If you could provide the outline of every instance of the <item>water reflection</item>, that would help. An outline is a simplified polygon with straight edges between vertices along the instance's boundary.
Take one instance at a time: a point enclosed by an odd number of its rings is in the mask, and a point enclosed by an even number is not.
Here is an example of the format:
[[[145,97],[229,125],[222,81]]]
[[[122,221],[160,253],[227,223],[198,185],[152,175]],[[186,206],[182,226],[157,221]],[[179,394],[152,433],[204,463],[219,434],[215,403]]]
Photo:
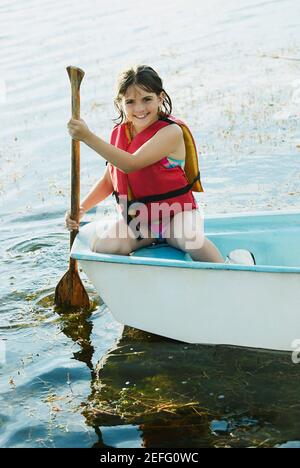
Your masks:
[[[73,353],[73,358],[86,364],[91,372],[91,393],[93,393],[93,389],[94,383],[97,379],[97,374],[93,364],[93,358],[95,350],[92,341],[93,324],[91,320],[92,313],[96,306],[95,301],[89,311],[78,311],[74,313],[67,313],[67,311],[57,307],[55,307],[56,312],[60,315],[61,319],[60,320],[61,330],[67,337],[72,339],[79,346],[79,350]],[[106,445],[103,441],[102,433],[100,429],[97,425],[89,424],[89,426],[92,426],[98,439],[94,446],[98,448],[110,447],[110,445]]]
[[[93,328],[92,322],[88,320],[91,316],[92,310],[85,312],[81,312],[69,314],[60,313],[61,317],[60,326],[61,324],[61,330],[67,337],[72,339],[75,343],[79,345],[80,349],[73,354],[74,358],[75,359],[81,362],[84,362],[92,372],[91,375],[93,380],[94,374],[94,370],[92,360],[94,352],[94,348],[91,341],[91,336]]]
[[[98,447],[105,442],[111,446],[127,446],[160,447],[244,447],[259,446],[270,447],[299,439],[300,429],[300,407],[298,395],[299,381],[299,368],[292,364],[290,354],[217,346],[188,345],[125,327],[124,332],[118,344],[97,364],[91,386],[92,390],[83,412],[88,424],[96,428],[99,439]]]

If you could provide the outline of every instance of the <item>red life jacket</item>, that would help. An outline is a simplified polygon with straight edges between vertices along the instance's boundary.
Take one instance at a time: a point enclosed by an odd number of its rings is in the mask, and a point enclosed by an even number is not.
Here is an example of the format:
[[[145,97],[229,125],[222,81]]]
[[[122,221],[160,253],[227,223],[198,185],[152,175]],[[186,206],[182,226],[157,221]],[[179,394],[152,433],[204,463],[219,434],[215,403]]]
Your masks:
[[[129,206],[137,202],[146,204],[148,211],[148,222],[151,221],[151,204],[158,203],[159,207],[163,202],[171,206],[175,202],[180,211],[195,209],[197,205],[191,189],[202,191],[199,172],[193,180],[189,181],[183,169],[179,166],[169,168],[165,167],[167,154],[163,159],[142,169],[127,174],[111,164],[109,164],[109,169],[114,190],[114,194],[116,198],[117,202],[121,204],[122,200],[127,200]],[[110,142],[111,144],[132,154],[136,152],[143,144],[151,138],[162,128],[173,123],[183,125],[187,128],[183,122],[170,116],[156,121],[138,134],[131,140],[126,123],[120,124],[115,127],[112,132]],[[128,222],[132,219],[126,212]]]

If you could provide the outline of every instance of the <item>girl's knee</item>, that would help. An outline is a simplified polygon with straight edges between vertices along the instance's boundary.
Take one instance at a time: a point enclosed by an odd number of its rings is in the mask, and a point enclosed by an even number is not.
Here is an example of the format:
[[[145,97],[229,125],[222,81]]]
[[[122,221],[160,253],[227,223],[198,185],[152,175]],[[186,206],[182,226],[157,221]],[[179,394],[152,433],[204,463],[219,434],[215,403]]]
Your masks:
[[[176,241],[179,248],[186,251],[200,249],[203,247],[205,241],[204,228],[204,224],[202,215],[198,211],[194,210],[180,213],[174,217],[173,228],[173,237]]]
[[[183,237],[183,238],[178,241],[179,247],[181,249],[187,252],[201,249],[204,245],[205,237],[204,239],[204,234],[200,233],[195,235],[195,233],[191,233],[193,234],[189,236],[188,235]]]
[[[149,230],[148,226],[141,226],[140,233],[142,236],[142,240],[138,241],[133,231],[130,230],[124,220],[120,220],[111,226],[110,229],[105,230],[101,229],[96,230],[94,237],[90,245],[91,250],[94,252],[118,255],[128,255],[135,250],[150,245],[154,239],[149,234]]]
[[[103,224],[99,223],[96,230],[94,237],[91,242],[90,247],[93,252],[109,254],[120,255],[128,255],[131,251],[131,243],[128,237],[128,227],[126,223],[122,219],[104,226]]]
[[[92,243],[90,247],[93,252],[108,254],[117,255],[129,255],[131,249],[129,243],[124,239],[112,239],[105,237],[97,237]]]

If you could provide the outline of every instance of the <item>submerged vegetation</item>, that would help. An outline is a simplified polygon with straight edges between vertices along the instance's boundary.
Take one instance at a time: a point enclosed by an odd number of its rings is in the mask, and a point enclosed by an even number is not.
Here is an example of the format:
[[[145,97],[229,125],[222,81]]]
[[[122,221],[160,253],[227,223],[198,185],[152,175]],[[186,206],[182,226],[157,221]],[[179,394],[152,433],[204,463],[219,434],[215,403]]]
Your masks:
[[[298,366],[292,363],[290,354],[219,346],[188,345],[125,327],[121,340],[98,364],[92,384],[92,391],[83,411],[89,425],[100,427],[129,424],[140,426],[145,447],[183,447],[228,446],[233,447],[248,446],[274,446],[293,439],[293,434],[300,430],[300,407],[298,395],[300,375]]]

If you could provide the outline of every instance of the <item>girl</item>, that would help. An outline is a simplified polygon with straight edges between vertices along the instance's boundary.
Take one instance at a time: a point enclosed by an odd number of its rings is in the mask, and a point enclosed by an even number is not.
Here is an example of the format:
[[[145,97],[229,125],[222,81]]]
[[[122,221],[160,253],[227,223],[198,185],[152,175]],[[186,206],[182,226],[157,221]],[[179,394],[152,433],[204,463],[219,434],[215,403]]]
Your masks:
[[[163,88],[162,80],[150,66],[139,66],[125,71],[119,77],[115,102],[115,106],[119,114],[119,123],[113,130],[110,144],[93,134],[82,119],[78,120],[71,119],[68,124],[69,133],[73,139],[82,141],[104,158],[108,164],[104,175],[82,202],[80,209],[80,218],[87,211],[113,193],[121,208],[122,216],[109,230],[95,238],[91,247],[96,252],[126,255],[137,249],[147,246],[162,239],[172,246],[189,253],[193,260],[208,262],[225,262],[215,245],[204,236],[203,225],[203,217],[199,211],[191,189],[199,179],[199,175],[190,184],[184,171],[187,148],[184,137],[186,128],[182,122],[178,121],[171,116],[172,108],[171,99]],[[65,220],[68,230],[80,228],[67,212]]]

